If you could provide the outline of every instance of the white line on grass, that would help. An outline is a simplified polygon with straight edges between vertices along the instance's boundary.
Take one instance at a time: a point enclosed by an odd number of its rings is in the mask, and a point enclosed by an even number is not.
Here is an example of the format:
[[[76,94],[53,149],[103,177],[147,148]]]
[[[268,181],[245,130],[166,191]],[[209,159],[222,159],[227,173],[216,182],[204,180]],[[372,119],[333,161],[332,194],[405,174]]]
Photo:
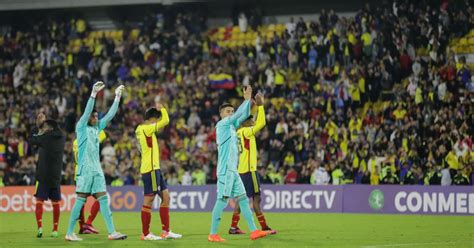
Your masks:
[[[470,242],[461,242],[454,241],[450,242],[436,242],[418,243],[411,243],[393,244],[375,245],[367,246],[363,246],[360,248],[372,248],[391,247],[406,247],[419,246],[436,245],[440,246],[444,245],[461,244],[467,244]]]

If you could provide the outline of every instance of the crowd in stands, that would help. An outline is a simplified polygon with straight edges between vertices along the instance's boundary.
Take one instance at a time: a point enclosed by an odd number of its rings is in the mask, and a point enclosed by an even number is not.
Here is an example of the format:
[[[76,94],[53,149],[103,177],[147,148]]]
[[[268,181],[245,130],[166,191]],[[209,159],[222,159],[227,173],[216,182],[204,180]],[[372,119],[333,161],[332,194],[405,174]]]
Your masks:
[[[0,185],[34,185],[36,148],[29,145],[28,137],[33,133],[36,113],[42,112],[60,121],[67,136],[64,159],[63,184],[74,184],[74,157],[72,151],[75,124],[82,113],[93,83],[102,79],[108,86],[96,103],[96,108],[103,114],[111,104],[115,87],[120,84],[127,85],[119,111],[106,131],[107,139],[101,145],[101,153],[107,185],[140,185],[139,163],[140,157],[134,135],[135,127],[144,120],[144,111],[158,101],[164,104],[170,114],[171,124],[158,134],[162,170],[169,185],[199,185],[216,182],[216,162],[215,125],[218,120],[218,106],[230,99],[236,107],[241,101],[241,87],[248,84],[265,95],[267,125],[257,137],[259,165],[258,170],[263,183],[280,184],[344,184],[349,183],[368,184],[471,185],[474,178],[474,93],[469,86],[474,82],[464,56],[455,56],[448,46],[451,38],[462,36],[474,28],[474,9],[469,1],[407,1],[398,1],[388,5],[365,6],[352,17],[340,17],[333,11],[322,10],[316,20],[291,19],[285,26],[285,33],[268,38],[259,34],[251,45],[224,47],[209,38],[213,30],[208,31],[204,19],[194,14],[180,14],[168,28],[157,24],[157,16],[147,16],[136,37],[127,29],[120,38],[98,37],[93,45],[82,43],[75,50],[70,46],[71,40],[86,38],[90,31],[85,20],[47,20],[33,24],[29,30],[9,30],[0,41]],[[220,89],[209,87],[209,74],[229,74],[236,88]],[[243,13],[238,23],[249,31]]]

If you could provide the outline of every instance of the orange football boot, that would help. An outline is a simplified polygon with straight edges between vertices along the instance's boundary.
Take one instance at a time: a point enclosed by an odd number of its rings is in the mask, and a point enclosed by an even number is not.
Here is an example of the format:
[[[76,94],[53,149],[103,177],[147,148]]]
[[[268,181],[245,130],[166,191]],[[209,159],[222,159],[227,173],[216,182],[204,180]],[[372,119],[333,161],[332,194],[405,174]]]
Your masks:
[[[266,235],[267,237],[267,232],[265,231],[260,230],[256,230],[252,232],[251,231],[250,237],[253,241],[254,240],[265,237]]]
[[[217,234],[212,234],[208,235],[208,241],[211,242],[225,242],[225,239],[223,239]]]

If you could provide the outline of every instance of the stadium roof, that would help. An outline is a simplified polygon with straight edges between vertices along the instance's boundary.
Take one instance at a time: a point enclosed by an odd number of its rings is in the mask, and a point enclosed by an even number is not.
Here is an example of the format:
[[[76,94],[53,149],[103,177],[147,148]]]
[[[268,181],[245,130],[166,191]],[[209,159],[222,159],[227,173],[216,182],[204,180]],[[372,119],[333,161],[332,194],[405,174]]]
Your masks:
[[[148,4],[157,4],[170,5],[175,3],[196,2],[202,2],[202,0],[79,0],[81,1],[75,0],[0,0],[0,11],[22,10],[43,9],[68,8],[90,7],[103,6],[131,5]]]

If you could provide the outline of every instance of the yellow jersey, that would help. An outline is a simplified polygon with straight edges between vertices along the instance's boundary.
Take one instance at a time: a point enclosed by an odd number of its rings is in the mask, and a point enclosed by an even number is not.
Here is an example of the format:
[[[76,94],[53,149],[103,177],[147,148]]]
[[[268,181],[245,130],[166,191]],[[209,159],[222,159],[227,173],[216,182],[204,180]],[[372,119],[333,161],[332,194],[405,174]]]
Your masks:
[[[169,122],[169,117],[167,112],[165,108],[161,108],[161,112],[162,116],[158,122],[149,124],[142,124],[137,127],[135,131],[135,134],[139,144],[139,149],[141,153],[141,160],[140,173],[143,174],[156,170],[160,169],[159,157],[160,157],[159,149],[157,139],[155,133],[166,126]]]
[[[275,73],[275,77],[274,79],[275,85],[283,85],[285,83],[285,79],[286,73],[284,70],[276,70]]]
[[[457,170],[459,167],[459,162],[457,157],[453,151],[450,151],[445,158],[445,160],[448,164],[450,169],[452,169]]]
[[[372,38],[370,33],[366,32],[362,34],[361,39],[363,42],[364,46],[370,46],[372,43]]]
[[[404,109],[400,109],[402,110],[396,109],[393,113],[394,116],[396,120],[400,120],[404,119],[405,115],[406,117],[407,111]]]
[[[264,106],[259,106],[255,125],[251,127],[243,127],[238,129],[237,133],[239,140],[239,150],[241,151],[239,160],[238,171],[241,175],[248,172],[255,172],[257,168],[257,147],[256,143],[255,134],[259,132],[266,124]]]
[[[75,162],[75,173],[74,177],[76,181],[76,177],[78,168],[77,164],[78,162],[78,143],[76,138],[73,142],[73,150]],[[101,143],[105,140],[107,136],[104,130],[103,130],[98,134],[99,143]]]

